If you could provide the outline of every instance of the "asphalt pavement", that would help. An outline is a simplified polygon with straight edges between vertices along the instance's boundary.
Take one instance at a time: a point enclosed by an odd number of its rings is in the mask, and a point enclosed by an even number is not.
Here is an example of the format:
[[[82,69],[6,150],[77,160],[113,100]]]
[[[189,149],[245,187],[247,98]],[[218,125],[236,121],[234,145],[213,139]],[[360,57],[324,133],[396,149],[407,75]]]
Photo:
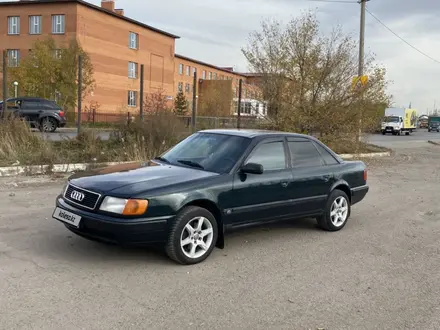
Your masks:
[[[363,202],[353,207],[352,216],[343,231],[331,233],[318,229],[314,220],[304,219],[239,231],[227,236],[225,250],[215,249],[206,262],[193,266],[181,266],[172,262],[161,253],[147,249],[130,249],[91,242],[71,234],[63,225],[51,218],[56,195],[61,191],[64,180],[44,177],[0,178],[0,329],[94,329],[247,329],[332,330],[411,329],[440,330],[440,265],[438,257],[440,250],[440,206],[438,199],[440,148],[410,137],[377,136],[387,142],[408,139],[405,145],[397,150],[395,156],[368,161],[370,192]]]

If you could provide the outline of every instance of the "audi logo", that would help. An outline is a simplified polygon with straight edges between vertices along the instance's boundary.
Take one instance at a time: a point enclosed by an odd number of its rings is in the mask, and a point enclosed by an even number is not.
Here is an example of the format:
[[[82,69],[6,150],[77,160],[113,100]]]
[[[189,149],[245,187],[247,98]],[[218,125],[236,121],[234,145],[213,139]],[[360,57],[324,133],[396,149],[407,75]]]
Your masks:
[[[70,197],[74,200],[79,201],[77,202],[82,202],[84,200],[85,196],[83,193],[79,192],[74,190],[71,194]]]

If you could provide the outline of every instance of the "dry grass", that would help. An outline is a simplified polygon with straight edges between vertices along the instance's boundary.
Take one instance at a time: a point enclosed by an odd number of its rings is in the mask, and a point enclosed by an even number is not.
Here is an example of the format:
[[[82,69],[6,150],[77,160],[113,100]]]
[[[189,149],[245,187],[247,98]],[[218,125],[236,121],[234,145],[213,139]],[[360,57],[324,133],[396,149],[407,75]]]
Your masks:
[[[126,161],[133,160],[145,160],[156,156],[171,147],[189,133],[182,122],[172,114],[163,112],[147,117],[144,122],[136,120],[128,125],[124,122],[118,125],[108,141],[102,141],[94,130],[83,130],[80,135],[75,138],[67,138],[61,141],[47,141],[38,134],[33,133],[25,122],[16,119],[6,120],[0,120],[0,166],[23,165],[31,165],[90,162],[90,163]]]
[[[183,121],[168,111],[162,111],[146,117],[143,122],[138,119],[131,123],[123,122],[119,123],[107,142],[99,138],[97,131],[84,129],[78,137],[55,142],[45,140],[38,134],[33,133],[26,123],[18,119],[0,120],[0,166],[23,165],[33,165],[69,163],[91,163],[129,161],[140,161],[150,159],[162,153],[190,134]],[[359,153],[380,151],[384,149],[364,143],[359,143],[350,138],[332,137],[326,136],[322,141],[339,154],[348,153]]]

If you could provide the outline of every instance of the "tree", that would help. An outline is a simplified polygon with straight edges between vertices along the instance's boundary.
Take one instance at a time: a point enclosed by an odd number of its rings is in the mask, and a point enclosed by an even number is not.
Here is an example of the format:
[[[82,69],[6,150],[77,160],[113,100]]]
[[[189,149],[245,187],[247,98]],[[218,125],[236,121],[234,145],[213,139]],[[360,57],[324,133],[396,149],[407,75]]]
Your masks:
[[[188,102],[182,90],[179,90],[176,96],[174,103],[174,110],[175,114],[179,116],[183,116],[187,113],[188,109]]]
[[[294,130],[306,133],[318,133],[322,135],[335,135],[358,132],[361,119],[364,130],[371,121],[366,117],[370,113],[367,109],[383,103],[389,103],[391,97],[386,94],[387,81],[385,79],[386,69],[375,66],[371,55],[366,56],[364,72],[369,76],[368,84],[361,89],[352,89],[352,78],[357,76],[358,64],[357,42],[349,36],[343,34],[341,27],[335,27],[327,37],[320,32],[319,23],[314,12],[310,11],[297,18],[293,18],[284,28],[278,21],[263,21],[261,30],[251,33],[248,44],[242,51],[247,60],[252,71],[262,75],[261,87],[262,97],[268,104],[268,115],[274,128],[284,130]]]
[[[21,92],[26,95],[52,99],[56,99],[64,107],[68,109],[76,108],[78,95],[78,57],[82,54],[83,62],[83,69],[82,96],[84,97],[92,91],[95,85],[93,74],[93,66],[89,56],[81,47],[75,39],[70,40],[67,46],[57,45],[53,38],[49,37],[47,39],[37,40],[33,45],[29,55],[21,60],[19,67],[9,69],[9,81],[19,81]]]
[[[144,104],[144,108],[147,115],[155,115],[159,114],[163,112],[169,112],[172,110],[165,92],[163,89],[159,89],[155,92],[149,93],[145,96]]]

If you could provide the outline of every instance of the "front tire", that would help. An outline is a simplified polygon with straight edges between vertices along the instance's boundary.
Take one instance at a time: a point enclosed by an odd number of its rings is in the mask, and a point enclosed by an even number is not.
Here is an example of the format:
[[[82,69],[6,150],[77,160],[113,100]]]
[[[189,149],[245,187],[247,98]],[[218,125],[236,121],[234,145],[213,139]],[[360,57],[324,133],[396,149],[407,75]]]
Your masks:
[[[338,231],[344,228],[350,216],[351,212],[351,208],[350,201],[346,193],[340,190],[336,189],[330,195],[328,199],[324,214],[318,218],[317,217],[318,225],[323,229],[329,231]]]
[[[202,262],[210,255],[216,244],[218,236],[218,228],[216,219],[209,211],[203,208],[194,206],[189,206],[181,210],[177,215],[173,223],[169,232],[168,241],[166,247],[166,252],[169,258],[181,264],[188,265],[196,264]]]

